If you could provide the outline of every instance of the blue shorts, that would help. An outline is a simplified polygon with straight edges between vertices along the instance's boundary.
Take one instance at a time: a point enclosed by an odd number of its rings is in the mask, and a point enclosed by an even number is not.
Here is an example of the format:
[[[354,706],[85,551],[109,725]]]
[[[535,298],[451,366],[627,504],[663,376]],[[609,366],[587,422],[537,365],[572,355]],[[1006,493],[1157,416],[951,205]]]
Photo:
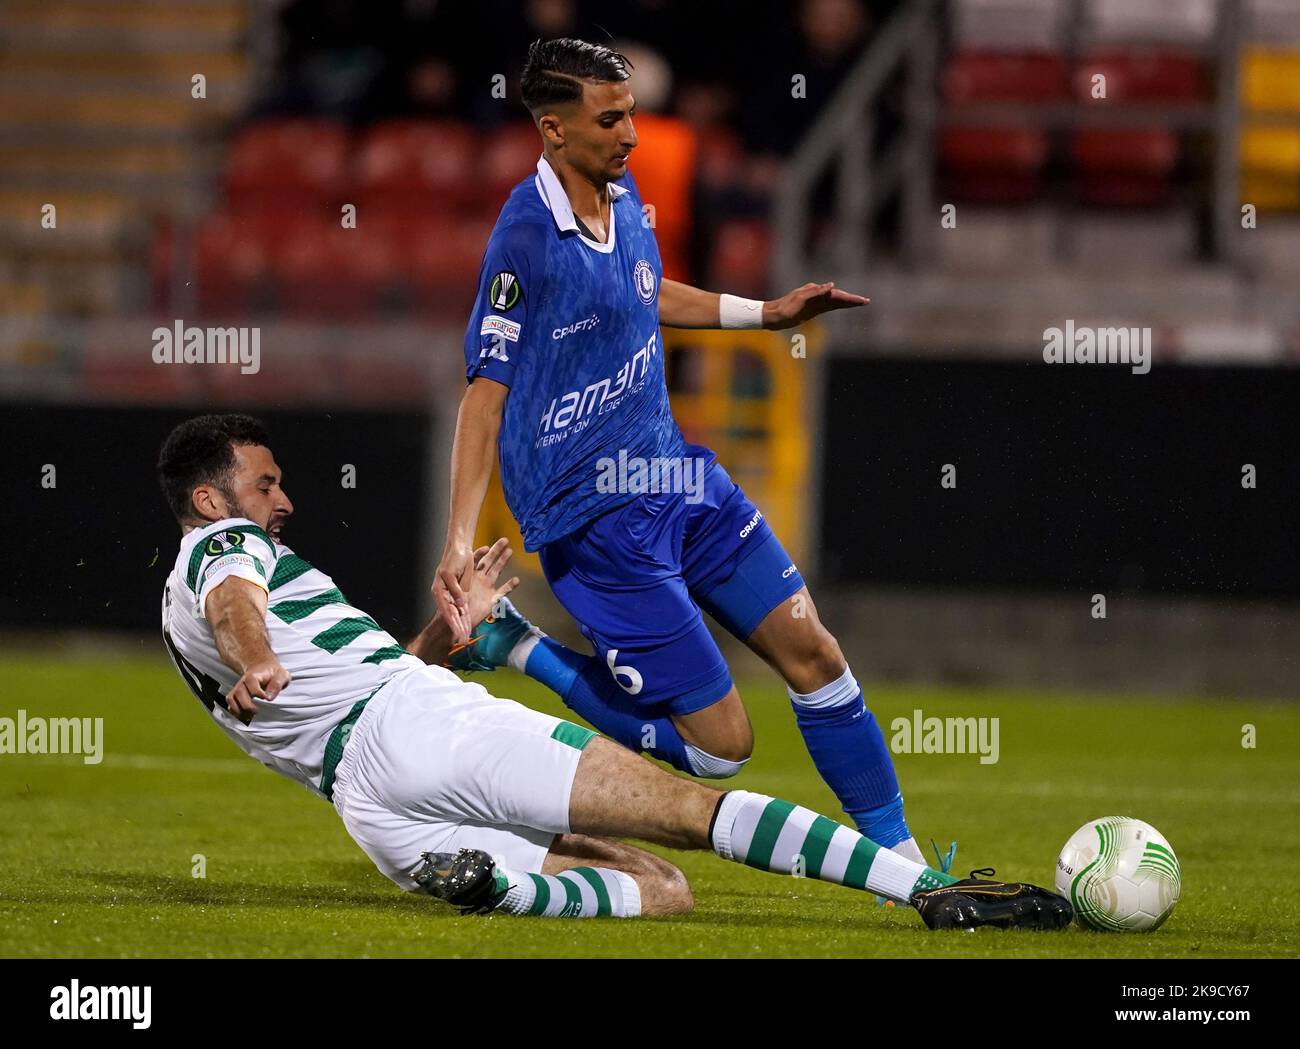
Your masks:
[[[691,713],[723,698],[733,685],[728,668],[701,615],[702,609],[739,639],[746,640],[770,611],[804,587],[802,577],[763,516],[715,459],[705,469],[700,491],[644,494],[539,549],[540,562],[550,586],[638,710],[649,716]],[[708,449],[687,445],[686,453],[713,459]]]

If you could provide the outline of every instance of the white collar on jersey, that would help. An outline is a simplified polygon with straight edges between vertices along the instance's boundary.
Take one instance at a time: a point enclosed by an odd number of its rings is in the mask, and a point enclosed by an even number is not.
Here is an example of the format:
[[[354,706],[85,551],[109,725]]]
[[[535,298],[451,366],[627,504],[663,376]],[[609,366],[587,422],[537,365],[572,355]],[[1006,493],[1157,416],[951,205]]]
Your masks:
[[[626,187],[608,181],[607,186],[611,202],[610,227],[606,243],[597,242],[581,233],[566,193],[554,170],[543,153],[537,164],[537,175],[534,181],[540,196],[550,211],[560,231],[577,231],[581,240],[594,250],[604,253],[610,253],[615,249],[616,227],[612,203],[628,191]]]

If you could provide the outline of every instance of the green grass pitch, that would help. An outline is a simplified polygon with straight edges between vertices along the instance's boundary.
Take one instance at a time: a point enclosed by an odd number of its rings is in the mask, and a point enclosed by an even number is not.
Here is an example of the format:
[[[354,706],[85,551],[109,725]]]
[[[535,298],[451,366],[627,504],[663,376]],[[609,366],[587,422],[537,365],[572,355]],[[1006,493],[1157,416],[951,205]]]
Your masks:
[[[699,853],[666,853],[687,872],[696,893],[696,911],[684,918],[580,921],[460,917],[425,898],[405,895],[380,875],[348,837],[329,806],[235,751],[162,658],[52,658],[11,654],[0,659],[5,715],[103,716],[106,757],[94,767],[75,757],[0,754],[0,955],[32,957],[383,956],[1142,957],[1295,956],[1299,909],[1293,879],[1300,851],[1293,832],[1300,814],[1300,714],[1294,706],[1236,701],[1212,703],[963,690],[868,689],[869,703],[884,726],[919,707],[927,715],[1000,717],[1000,761],[982,766],[974,755],[900,755],[896,758],[911,827],[921,842],[959,840],[958,870],[994,865],[1000,876],[1051,885],[1056,852],[1078,825],[1103,815],[1135,815],[1167,835],[1181,860],[1184,898],[1168,923],[1153,934],[929,932],[910,909],[877,907],[871,896],[829,885],[761,873]],[[756,728],[756,755],[735,785],[784,797],[831,815],[841,815],[804,751],[783,691],[772,678],[740,682]],[[481,675],[489,689],[557,714],[564,709],[544,688],[515,674]],[[1255,725],[1256,748],[1241,746],[1246,723]],[[196,854],[206,859],[206,878],[193,877]]]

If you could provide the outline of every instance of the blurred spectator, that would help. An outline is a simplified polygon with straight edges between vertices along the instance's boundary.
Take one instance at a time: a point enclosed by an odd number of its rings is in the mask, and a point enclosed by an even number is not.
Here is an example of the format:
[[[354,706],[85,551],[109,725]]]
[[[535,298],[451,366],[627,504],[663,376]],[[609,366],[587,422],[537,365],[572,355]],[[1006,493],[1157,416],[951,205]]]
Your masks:
[[[482,9],[472,33],[461,42],[460,48],[465,57],[461,65],[467,103],[465,115],[481,128],[488,129],[526,117],[519,91],[519,80],[528,47],[535,39],[574,36],[589,38],[594,34],[584,34],[576,1],[571,0],[485,0],[482,4],[474,5]],[[504,79],[505,95],[493,89],[501,75]]]
[[[629,87],[638,106],[634,124],[638,137],[638,145],[631,158],[631,169],[644,203],[653,208],[653,222],[666,278],[689,282],[691,272],[687,249],[692,226],[693,196],[697,159],[697,134],[685,120],[662,113],[672,92],[672,71],[666,60],[651,48],[631,42],[619,47],[632,65]]]
[[[401,39],[404,20],[403,5],[393,0],[382,0],[364,8],[347,0],[289,0],[279,12],[278,23],[281,52],[275,77],[262,102],[256,107],[254,115],[269,113],[318,116],[344,120],[353,119],[367,91],[392,61],[391,41]]]
[[[769,195],[779,181],[782,159],[789,156],[859,57],[864,47],[872,20],[860,0],[800,0],[787,45],[772,50],[773,61],[759,62],[750,78],[738,119],[746,147],[756,155],[750,162],[748,177],[752,192]],[[803,77],[801,94],[795,95],[795,76]]]

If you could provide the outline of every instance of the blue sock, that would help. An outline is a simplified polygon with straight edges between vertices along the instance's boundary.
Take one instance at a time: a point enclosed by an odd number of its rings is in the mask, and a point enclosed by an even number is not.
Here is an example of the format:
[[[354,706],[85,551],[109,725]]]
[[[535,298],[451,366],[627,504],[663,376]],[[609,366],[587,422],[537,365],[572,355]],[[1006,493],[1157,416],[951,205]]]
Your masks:
[[[542,637],[533,648],[525,664],[525,673],[546,685],[559,695],[568,707],[601,732],[635,752],[643,752],[680,770],[693,774],[685,743],[669,717],[649,718],[638,712],[623,690],[612,678],[606,666],[594,656],[581,655],[549,637]]]
[[[841,677],[807,696],[788,690],[805,744],[820,775],[836,795],[845,811],[863,835],[887,849],[912,836],[903,817],[902,800],[890,753],[881,730],[872,713],[864,707],[861,690],[847,667]]]
[[[891,800],[876,808],[868,811],[860,818],[854,818],[864,836],[888,848],[911,837],[904,815],[904,806],[902,794],[898,793]]]

